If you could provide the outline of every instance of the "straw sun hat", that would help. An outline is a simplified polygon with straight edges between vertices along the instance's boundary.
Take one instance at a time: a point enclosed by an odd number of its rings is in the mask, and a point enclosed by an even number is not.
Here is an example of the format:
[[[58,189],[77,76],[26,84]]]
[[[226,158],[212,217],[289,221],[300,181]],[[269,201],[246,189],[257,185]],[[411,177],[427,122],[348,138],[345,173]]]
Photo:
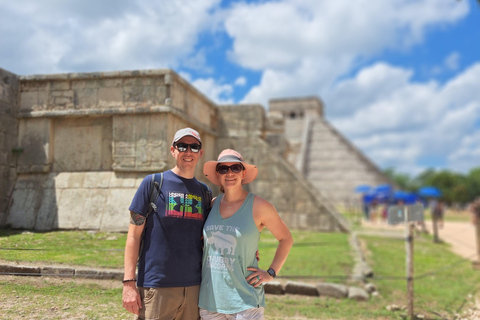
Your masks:
[[[242,164],[245,168],[246,174],[242,181],[242,184],[247,184],[253,181],[257,177],[258,171],[257,167],[248,163],[244,162],[243,158],[240,153],[234,150],[230,149],[224,149],[219,155],[217,161],[209,161],[204,164],[203,172],[210,182],[216,185],[221,185],[221,184],[216,174],[216,167],[218,163],[231,163],[238,162]]]

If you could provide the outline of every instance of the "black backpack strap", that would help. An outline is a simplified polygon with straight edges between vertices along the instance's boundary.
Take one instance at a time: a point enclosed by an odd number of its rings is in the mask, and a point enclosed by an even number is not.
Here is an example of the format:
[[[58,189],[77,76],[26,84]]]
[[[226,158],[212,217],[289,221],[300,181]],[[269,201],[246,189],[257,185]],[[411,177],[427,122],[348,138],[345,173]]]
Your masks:
[[[150,188],[150,195],[149,199],[150,209],[146,216],[146,220],[151,212],[153,211],[157,212],[157,209],[156,202],[160,193],[161,188],[163,183],[163,172],[161,173],[152,174],[152,178]]]
[[[144,228],[141,236],[141,240],[139,249],[139,253],[137,261],[140,257],[142,253],[144,245],[145,230],[148,216],[154,211],[157,212],[157,207],[156,202],[161,192],[161,188],[163,183],[163,177],[164,179],[163,173],[156,173],[151,175],[150,193],[149,200],[150,209],[147,213],[145,217]]]

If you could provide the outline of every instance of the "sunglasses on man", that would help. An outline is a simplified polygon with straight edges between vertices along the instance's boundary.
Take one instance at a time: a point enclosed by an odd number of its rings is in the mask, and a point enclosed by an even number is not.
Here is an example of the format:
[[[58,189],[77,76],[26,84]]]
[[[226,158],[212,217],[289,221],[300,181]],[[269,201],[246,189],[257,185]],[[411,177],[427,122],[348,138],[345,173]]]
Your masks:
[[[202,146],[201,145],[196,143],[192,144],[180,143],[175,143],[174,146],[180,152],[186,152],[189,147],[192,153],[197,153],[201,150]]]
[[[218,164],[216,168],[216,171],[220,174],[227,174],[230,169],[233,173],[239,173],[246,168],[241,164],[234,164],[230,166]]]

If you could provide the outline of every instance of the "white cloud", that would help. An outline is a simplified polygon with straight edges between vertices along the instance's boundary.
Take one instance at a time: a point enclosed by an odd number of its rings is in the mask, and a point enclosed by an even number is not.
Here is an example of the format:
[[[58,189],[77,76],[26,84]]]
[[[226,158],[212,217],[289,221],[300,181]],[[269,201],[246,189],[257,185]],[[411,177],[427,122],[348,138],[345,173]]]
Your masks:
[[[376,163],[383,167],[395,166],[400,171],[415,173],[420,169],[419,159],[433,157],[449,159],[449,168],[460,171],[478,164],[480,159],[476,156],[480,147],[480,139],[475,141],[480,131],[479,121],[480,117],[480,92],[477,85],[480,78],[480,63],[472,66],[442,86],[435,82],[425,83],[416,83],[411,80],[412,72],[380,63],[361,70],[357,76],[339,83],[332,90],[331,98],[337,98],[343,112],[336,113],[332,110],[332,123],[348,137]],[[345,94],[355,106],[345,105],[348,101],[339,98]],[[326,107],[336,108],[337,101],[333,99],[331,105]]]
[[[405,131],[415,130],[424,126],[432,120],[438,119],[441,113],[446,107],[446,102],[437,97],[438,83],[432,82],[419,84],[411,82],[412,71],[390,66],[383,63],[378,63],[370,67],[364,69],[354,78],[346,80],[338,84],[325,98],[327,102],[327,112],[331,118],[341,130],[350,136],[359,136],[375,134],[380,134],[394,130]]]
[[[240,3],[232,8],[225,20],[225,29],[233,40],[233,47],[229,55],[231,59],[242,66],[263,72],[261,82],[246,95],[243,102],[265,102],[272,97],[307,94],[318,94],[320,89],[347,72],[360,60],[371,57],[389,48],[403,50],[421,42],[427,29],[440,24],[452,23],[466,15],[468,11],[468,2],[426,0],[422,1],[344,0],[330,1],[304,0],[286,0],[251,4]]]
[[[3,48],[8,47],[18,51],[23,54],[29,53],[29,61],[8,57],[6,53],[0,54],[0,61],[3,67],[20,74],[83,71],[98,71],[176,67],[182,59],[192,59],[198,63],[204,63],[201,56],[195,57],[194,50],[200,33],[211,29],[212,20],[211,11],[220,4],[220,0],[157,1],[139,0],[135,2],[123,1],[95,1],[91,0],[79,1],[42,1],[27,0],[18,2],[0,2],[0,9],[8,18],[7,23],[0,24],[0,34],[7,34],[16,29],[16,37],[0,38],[0,44]]]
[[[0,50],[0,67],[18,74],[100,71],[169,67],[176,70],[204,94],[217,103],[232,103],[235,89],[242,90],[252,83],[252,79],[231,73],[236,79],[224,80],[231,75],[226,73],[217,78],[211,60],[226,54],[235,67],[256,70],[261,74],[259,83],[251,88],[241,102],[266,103],[272,98],[318,95],[325,101],[327,118],[346,135],[376,163],[383,167],[393,165],[400,171],[413,172],[420,170],[419,159],[430,153],[447,159],[452,169],[461,169],[478,163],[478,134],[480,64],[472,65],[460,74],[444,83],[433,81],[419,82],[413,80],[417,71],[380,62],[359,68],[387,51],[407,51],[423,42],[427,32],[453,24],[467,15],[471,1],[405,0],[346,0],[326,1],[310,0],[232,1],[227,3],[220,0],[148,1],[107,0],[103,1],[84,0],[0,1],[2,19],[0,23],[0,46],[9,50]],[[462,55],[453,50],[433,72],[441,73],[458,72]],[[231,42],[233,46],[225,53],[224,45]],[[196,76],[181,71],[186,68]],[[203,44],[204,36],[210,39]]]
[[[245,86],[247,84],[247,80],[246,77],[245,77],[241,76],[243,77],[238,77],[235,81],[235,85],[238,86]]]
[[[233,89],[232,85],[226,84],[217,83],[216,79],[210,78],[205,79],[197,79],[191,82],[197,89],[218,104],[231,104],[234,102],[232,97]]]
[[[447,56],[444,60],[442,65],[441,66],[437,66],[432,69],[432,74],[434,75],[438,75],[443,73],[447,71],[456,71],[459,69],[460,65],[460,60],[461,58],[459,53],[457,52],[453,52]]]
[[[380,62],[363,69],[353,78],[347,79],[339,82],[333,87],[323,97],[327,104],[326,111],[329,117],[350,116],[354,115],[358,107],[384,100],[388,96],[394,95],[398,88],[403,87],[408,84],[413,74],[413,71],[400,68],[396,68],[385,63]]]
[[[476,130],[470,134],[463,137],[460,141],[459,146],[455,152],[451,154],[448,158],[448,165],[457,167],[459,171],[468,172],[471,168],[478,167],[480,162],[480,130]]]
[[[319,59],[303,59],[299,67],[289,72],[276,69],[266,69],[263,71],[259,85],[253,87],[243,99],[241,103],[260,103],[267,107],[268,99],[317,94],[320,88],[328,87],[335,79],[338,74],[338,68],[342,68],[345,63],[338,60],[336,64],[332,64],[325,60]]]
[[[460,61],[460,54],[457,52],[452,52],[445,60],[445,67],[450,70],[452,71],[456,71],[459,67]]]

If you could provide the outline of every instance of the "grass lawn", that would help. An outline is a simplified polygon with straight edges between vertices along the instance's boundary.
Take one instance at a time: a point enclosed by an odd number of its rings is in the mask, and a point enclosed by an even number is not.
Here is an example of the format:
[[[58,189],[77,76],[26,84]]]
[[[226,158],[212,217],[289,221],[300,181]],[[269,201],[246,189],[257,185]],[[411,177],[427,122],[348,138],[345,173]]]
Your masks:
[[[17,277],[0,275],[0,302],[1,318],[56,319],[132,319],[131,315],[123,310],[121,303],[121,283],[115,281],[46,277]],[[361,235],[360,239],[367,252],[367,258],[375,273],[375,278],[371,280],[378,288],[379,295],[365,302],[318,297],[311,297],[292,295],[267,295],[266,319],[403,319],[405,311],[392,312],[387,310],[387,306],[394,304],[401,306],[406,304],[405,255],[405,241]],[[0,230],[0,258],[5,261],[50,263],[112,268],[122,268],[126,235],[121,233],[94,233],[74,231],[65,231],[38,233],[24,233],[5,230]],[[470,263],[459,258],[450,252],[446,244],[434,244],[427,235],[415,239],[415,294],[415,312],[424,314],[429,319],[453,319],[454,312],[461,311],[469,304],[468,297],[479,289],[480,272],[472,269]],[[294,231],[293,235],[295,243],[287,261],[279,276],[279,281],[331,282],[362,286],[348,278],[354,266],[348,234],[305,232]],[[262,235],[260,247],[260,267],[267,269],[276,249],[275,239],[266,231]]]
[[[123,255],[126,238],[126,233],[83,232],[75,231],[37,232],[24,232],[12,230],[0,230],[0,245],[1,259],[5,260],[16,261],[39,262],[43,264],[68,264],[82,266],[113,268],[123,268]]]
[[[95,280],[82,279],[74,280],[70,278],[0,276],[0,319],[72,319],[133,319],[132,315],[123,309],[121,300],[122,286],[118,281],[104,280]]]
[[[472,265],[470,261],[459,257],[451,252],[448,245],[444,243],[438,244],[433,243],[431,236],[423,235],[414,238],[414,292],[415,312],[423,314],[429,319],[444,319],[438,315],[442,315],[446,319],[453,319],[455,313],[461,312],[468,300],[468,296],[475,296],[480,287],[480,271],[472,269]],[[406,305],[405,254],[405,240],[391,239],[367,236],[362,236],[361,240],[365,242],[368,249],[368,258],[370,265],[375,271],[375,277],[374,281],[381,295],[381,299],[391,304]]]
[[[294,245],[284,266],[279,274],[278,279],[297,281],[305,281],[330,282],[343,283],[346,277],[351,274],[354,264],[353,257],[349,243],[349,235],[341,233],[331,233],[305,232],[292,231],[292,235],[294,239]],[[260,256],[259,267],[263,269],[268,269],[274,255],[277,245],[277,241],[267,230],[262,233],[259,249]]]

